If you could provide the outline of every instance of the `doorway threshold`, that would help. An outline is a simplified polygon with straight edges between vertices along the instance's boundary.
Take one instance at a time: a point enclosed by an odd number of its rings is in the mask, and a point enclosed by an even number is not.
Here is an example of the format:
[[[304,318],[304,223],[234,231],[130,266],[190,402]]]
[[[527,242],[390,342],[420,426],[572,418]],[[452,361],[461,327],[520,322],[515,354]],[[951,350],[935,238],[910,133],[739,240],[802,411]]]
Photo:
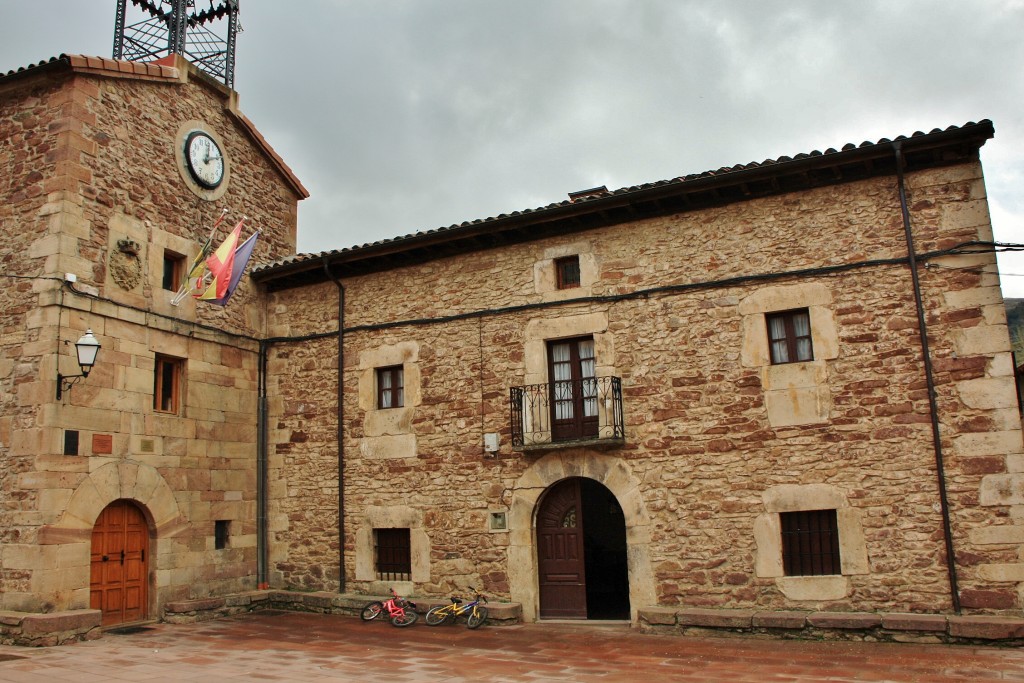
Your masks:
[[[552,618],[541,618],[536,622],[540,624],[565,625],[591,626],[600,627],[630,627],[631,623],[629,619],[617,620],[578,619]]]

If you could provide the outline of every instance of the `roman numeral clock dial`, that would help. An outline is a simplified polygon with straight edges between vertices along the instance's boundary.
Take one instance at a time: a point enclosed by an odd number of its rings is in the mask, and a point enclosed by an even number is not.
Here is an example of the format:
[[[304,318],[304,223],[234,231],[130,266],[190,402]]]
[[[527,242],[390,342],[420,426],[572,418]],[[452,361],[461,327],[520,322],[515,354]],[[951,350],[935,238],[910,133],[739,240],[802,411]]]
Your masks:
[[[224,159],[222,151],[212,137],[202,131],[192,131],[187,137],[185,143],[185,154],[188,170],[193,179],[201,186],[208,189],[218,188],[224,177]]]

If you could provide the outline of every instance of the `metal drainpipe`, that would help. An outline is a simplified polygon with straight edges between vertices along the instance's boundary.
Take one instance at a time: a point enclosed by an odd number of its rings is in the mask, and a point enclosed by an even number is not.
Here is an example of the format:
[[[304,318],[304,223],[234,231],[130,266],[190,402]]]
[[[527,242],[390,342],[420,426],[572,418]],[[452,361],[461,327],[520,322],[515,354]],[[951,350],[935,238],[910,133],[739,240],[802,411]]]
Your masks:
[[[268,448],[266,380],[267,357],[269,344],[261,339],[259,344],[258,367],[257,445],[257,587],[262,590],[269,588],[268,575],[268,536],[267,513],[268,464],[267,460]]]
[[[935,457],[948,572],[953,609],[957,615],[961,614],[961,609],[948,500],[945,478],[944,465],[934,379],[929,347],[925,315],[919,279],[919,275],[907,201],[903,165],[901,142],[897,141],[892,143],[895,154],[900,204],[908,251],[908,260],[910,266],[925,370],[931,421],[933,448]]]
[[[345,290],[339,279],[331,274],[326,258],[323,258],[322,263],[325,274],[338,287],[338,314],[337,385],[337,424],[338,498],[338,531],[339,553],[339,593],[344,593],[346,588],[345,563],[345,522],[344,493],[344,386],[343,382],[344,364],[344,320]]]

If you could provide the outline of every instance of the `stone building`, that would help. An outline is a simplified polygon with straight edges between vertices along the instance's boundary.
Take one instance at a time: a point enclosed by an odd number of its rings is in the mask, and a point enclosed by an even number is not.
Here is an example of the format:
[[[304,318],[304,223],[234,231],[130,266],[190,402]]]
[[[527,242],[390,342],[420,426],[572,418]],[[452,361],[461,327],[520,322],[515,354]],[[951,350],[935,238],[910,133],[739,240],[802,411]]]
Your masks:
[[[174,307],[169,301],[222,209],[231,207],[230,224],[244,214],[260,233],[255,259],[276,259],[295,252],[296,203],[308,193],[239,109],[236,94],[179,57],[148,64],[74,56],[63,56],[0,76],[0,217],[4,287],[0,293],[0,462],[0,611],[35,614],[97,609],[105,625],[158,617],[167,600],[253,589],[257,556],[255,464],[258,362],[267,313],[252,283],[243,282],[227,308],[187,301]],[[101,345],[97,364],[83,379],[72,344],[90,329]],[[214,141],[224,158],[186,158],[187,140]]]
[[[384,594],[389,586],[418,595],[438,596],[474,587],[522,606],[523,617],[632,618],[647,607],[884,612],[1016,612],[1022,607],[1021,424],[978,150],[994,132],[988,121],[730,168],[614,191],[597,187],[548,206],[323,254],[290,256],[253,271],[268,296],[269,489],[269,571],[275,587]]]
[[[31,615],[94,615],[108,625],[162,617],[180,602],[222,607],[231,596],[325,591],[357,596],[398,591],[430,599],[478,587],[496,601],[518,604],[523,618],[631,619],[660,610],[715,608],[783,615],[807,611],[1019,615],[1024,584],[1024,458],[1010,349],[978,151],[994,133],[990,121],[713,171],[614,191],[594,187],[557,204],[336,251],[295,255],[296,207],[307,191],[239,110],[236,94],[179,57],[148,64],[64,56],[0,77],[0,220],[6,286],[0,296],[0,638]],[[169,303],[178,280],[225,206],[261,230],[254,269],[227,307]],[[88,377],[78,378],[72,344],[90,329],[103,347]],[[224,153],[192,158],[185,152],[196,138]],[[59,641],[63,621],[31,627]]]

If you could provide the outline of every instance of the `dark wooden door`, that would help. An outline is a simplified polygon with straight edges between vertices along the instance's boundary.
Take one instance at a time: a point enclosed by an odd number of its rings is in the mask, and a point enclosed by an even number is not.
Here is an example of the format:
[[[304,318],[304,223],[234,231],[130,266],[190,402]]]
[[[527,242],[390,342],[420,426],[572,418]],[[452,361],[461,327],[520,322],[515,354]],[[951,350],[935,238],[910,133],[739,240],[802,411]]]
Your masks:
[[[147,617],[148,557],[148,526],[140,509],[129,501],[121,500],[111,504],[102,511],[93,529],[92,538],[90,596],[90,607],[102,611],[102,625],[109,625],[143,620]]]
[[[595,378],[596,366],[593,337],[548,342],[552,421],[552,437],[554,441],[577,439],[596,436],[598,432],[597,389]]]
[[[556,485],[542,500],[537,519],[537,533],[539,568],[540,616],[548,618],[587,618],[587,607],[582,508],[579,479],[568,479]]]

